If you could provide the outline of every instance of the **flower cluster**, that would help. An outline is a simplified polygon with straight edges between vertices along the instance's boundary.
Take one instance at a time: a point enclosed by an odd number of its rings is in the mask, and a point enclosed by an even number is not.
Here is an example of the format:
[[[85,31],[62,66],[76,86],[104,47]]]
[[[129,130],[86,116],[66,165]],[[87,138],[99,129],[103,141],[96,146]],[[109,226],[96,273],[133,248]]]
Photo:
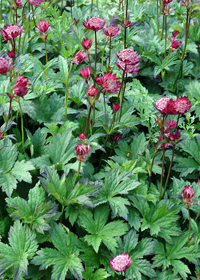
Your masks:
[[[44,20],[39,20],[41,21],[37,24],[37,28],[39,29],[41,37],[43,40],[46,40],[48,35],[47,32],[49,28],[49,22]]]
[[[73,59],[73,62],[77,64],[77,65],[81,63],[86,59],[88,58],[88,55],[84,53],[82,53],[82,49],[81,51],[80,49]]]
[[[83,22],[83,24],[85,27],[85,28],[95,31],[97,31],[103,28],[106,22],[104,22],[106,21],[102,19],[97,17],[91,17],[91,19]]]
[[[156,122],[158,123],[160,128],[161,134],[159,137],[159,141],[162,141],[167,138],[168,139],[173,143],[176,144],[176,140],[179,140],[181,136],[180,132],[177,129],[177,122],[174,121],[169,119],[167,123],[166,123],[162,121],[159,122],[159,120]],[[164,147],[172,146],[172,144],[170,143],[165,143],[165,142],[161,144],[161,147],[165,146]]]
[[[132,261],[131,258],[128,253],[126,254],[125,255],[122,251],[122,253],[114,258],[111,258],[110,263],[110,265],[112,269],[118,272],[123,272],[127,270],[130,266]]]
[[[121,84],[119,80],[118,79],[117,77],[116,79],[116,74],[113,74],[108,72],[108,73],[105,74],[103,81],[103,86],[106,92],[107,91],[109,93],[117,93],[120,87],[120,83]]]
[[[114,37],[118,35],[116,34],[118,34],[120,29],[115,27],[112,25],[109,26],[103,30],[104,34],[109,37]]]
[[[11,61],[12,60],[7,61],[5,57],[5,56],[1,57],[0,58],[0,74],[2,75],[6,75],[10,69]]]
[[[189,100],[185,97],[184,97],[179,98],[178,96],[176,101],[173,101],[173,99],[170,99],[165,97],[161,97],[161,99],[155,101],[154,105],[157,110],[162,114],[170,114],[172,115],[183,114],[187,112],[188,112],[191,107],[191,104]]]
[[[117,56],[120,61],[121,62],[116,63],[116,64],[120,69],[125,70],[126,73],[129,73],[136,74],[139,69],[140,68],[137,68],[139,64],[140,57],[138,56],[136,52],[130,49],[125,49],[121,51],[120,51]]]
[[[23,30],[23,26],[20,26],[12,24],[13,25],[7,25],[3,28],[5,29],[1,29],[1,33],[2,37],[6,40],[12,40],[18,36],[20,35]]]
[[[22,97],[23,99],[24,95],[26,95],[28,91],[28,85],[29,81],[28,79],[24,77],[19,74],[18,79],[17,77],[16,83],[14,87],[14,91],[16,95]]]
[[[75,149],[76,149],[77,156],[77,160],[82,162],[83,161],[85,160],[86,156],[90,151],[91,150],[91,146],[89,145],[88,145],[81,143],[82,144],[77,144]]]

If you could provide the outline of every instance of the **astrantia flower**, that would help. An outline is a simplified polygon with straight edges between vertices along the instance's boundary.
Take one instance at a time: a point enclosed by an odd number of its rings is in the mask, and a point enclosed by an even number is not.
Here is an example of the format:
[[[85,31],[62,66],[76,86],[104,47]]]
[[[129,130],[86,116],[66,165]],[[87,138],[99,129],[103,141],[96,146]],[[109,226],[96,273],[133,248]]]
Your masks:
[[[109,26],[105,29],[103,31],[106,36],[112,37],[117,36],[117,35],[119,32],[120,28],[115,28],[115,27],[111,25]]]
[[[11,62],[12,62],[11,60],[7,61],[5,57],[0,57],[0,74],[2,75],[6,75],[10,69]]]
[[[90,68],[89,66],[81,69],[80,68],[80,72],[84,79],[85,78],[87,81],[88,79],[89,78],[91,73]]]
[[[126,254],[125,255],[122,251],[122,253],[114,258],[113,257],[110,261],[110,265],[112,269],[118,272],[123,272],[127,270],[130,266],[132,261],[131,258],[132,257],[129,257],[128,253]]]
[[[90,49],[92,45],[93,39],[92,37],[90,40],[86,38],[87,39],[83,39],[82,44],[83,48],[86,50]]]
[[[191,104],[189,100],[185,97],[180,97],[182,98],[177,97],[177,99],[175,103],[175,108],[177,112],[177,114],[183,114],[189,111],[190,107],[191,109]]]
[[[82,155],[80,156],[88,154],[90,152],[91,148],[91,146],[89,145],[84,144],[80,143],[82,144],[77,144],[76,147],[76,151],[77,155]]]
[[[15,3],[17,7],[23,6],[22,5],[22,1],[20,0],[15,0]]]
[[[166,5],[173,1],[174,0],[163,0],[163,4]]]
[[[167,113],[167,105],[170,99],[165,97],[161,97],[161,99],[156,100],[154,104],[155,108],[162,114]]]
[[[98,93],[98,89],[93,86],[91,88],[87,90],[87,95],[90,97],[96,96]]]
[[[118,133],[113,136],[113,140],[114,142],[118,142],[119,140],[120,138],[121,140],[122,135],[119,133]]]
[[[97,31],[103,28],[105,24],[105,20],[102,19],[97,17],[92,17],[89,21],[87,18],[87,21],[84,21],[83,24],[85,27],[85,28],[95,31]]]
[[[131,21],[126,21],[128,22],[123,21],[122,24],[122,26],[130,27],[132,25]]]
[[[48,30],[49,26],[49,22],[44,20],[40,20],[40,21],[37,26],[37,27],[40,31],[41,32],[46,32]]]
[[[188,186],[184,186],[183,191],[183,196],[186,198],[190,198],[194,197],[195,194],[193,189],[189,184]]]
[[[176,133],[168,131],[164,134],[169,140],[173,141],[178,140],[180,139],[181,135],[179,131],[176,131]]]
[[[117,112],[120,108],[120,104],[117,104],[113,103],[113,108],[114,112]]]
[[[28,2],[34,6],[38,6],[44,2],[44,0],[28,0]]]
[[[10,51],[8,51],[7,54],[9,57],[13,59],[16,55],[16,51],[14,50]]]
[[[117,68],[120,68],[121,70],[125,70],[125,73],[136,74],[138,72],[139,68],[137,68],[139,64],[131,65],[125,63],[121,61],[115,64],[119,67]]]
[[[138,63],[140,59],[140,58],[135,51],[134,51],[130,49],[125,49],[121,51],[117,54],[118,59],[123,62],[127,64],[134,65]]]
[[[167,110],[166,113],[169,114],[174,115],[178,114],[178,113],[175,106],[175,101],[173,101],[172,97],[168,102],[167,106]]]
[[[173,31],[173,36],[174,38],[178,36],[179,32],[176,30]]]
[[[88,58],[87,54],[81,52],[84,52],[81,50],[80,49],[73,59],[74,63],[79,64],[83,62],[84,60]]]
[[[180,47],[182,43],[182,41],[176,41],[174,37],[172,35],[172,39],[171,44],[172,48],[176,49]]]
[[[103,85],[104,77],[101,75],[99,75],[96,79],[95,77],[95,82],[99,85]]]
[[[20,35],[23,29],[23,26],[13,25],[7,25],[4,27],[4,31],[3,29],[1,29],[1,33],[2,37],[6,40],[11,40],[18,36],[19,35]]]
[[[27,85],[28,86],[29,81],[28,79],[24,77],[19,74],[18,78],[17,79],[16,83],[14,87],[14,91],[16,95],[22,97],[23,99],[24,95],[26,95],[28,91]]]
[[[120,82],[117,77],[116,79],[116,74],[111,75],[113,74],[111,73],[106,73],[104,77],[103,84],[104,89],[109,93],[117,93],[120,87]]]
[[[84,133],[80,133],[80,137],[78,137],[82,140],[85,140],[86,136]]]

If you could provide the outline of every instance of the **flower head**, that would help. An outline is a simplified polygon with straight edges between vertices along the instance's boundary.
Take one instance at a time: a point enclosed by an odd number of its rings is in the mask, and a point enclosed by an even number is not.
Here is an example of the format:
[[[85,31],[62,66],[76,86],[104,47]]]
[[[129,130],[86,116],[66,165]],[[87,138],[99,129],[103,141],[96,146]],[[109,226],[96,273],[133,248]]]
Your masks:
[[[137,68],[139,64],[131,65],[125,63],[121,61],[115,64],[119,67],[117,68],[120,68],[121,70],[125,70],[125,73],[136,74],[138,72],[139,68]]]
[[[173,1],[174,0],[163,0],[163,4],[166,5]]]
[[[95,82],[99,85],[103,85],[104,78],[103,75],[99,75],[96,79],[95,77]]]
[[[121,140],[122,134],[118,133],[113,136],[113,140],[114,142],[118,142],[119,140],[120,138]]]
[[[113,74],[108,72],[108,73],[105,74],[103,82],[103,86],[105,90],[109,93],[117,93],[120,87],[120,82],[117,77],[116,79],[116,74]]]
[[[195,194],[193,189],[189,184],[188,186],[184,186],[183,191],[183,196],[186,198],[190,198],[194,197]]]
[[[154,104],[155,108],[162,114],[167,113],[167,106],[170,99],[166,97],[161,97],[161,99],[157,99]]]
[[[174,37],[172,35],[171,47],[174,49],[176,49],[180,47],[182,43],[182,41],[176,41]]]
[[[6,75],[10,69],[11,61],[12,60],[7,61],[5,57],[0,57],[0,74],[2,75]]]
[[[15,0],[15,3],[17,7],[23,6],[22,5],[22,1],[20,0]]]
[[[165,113],[169,114],[174,115],[178,114],[176,109],[175,104],[176,104],[175,101],[174,102],[172,98],[170,99],[169,100],[167,106],[167,112]]]
[[[102,19],[97,17],[90,17],[92,18],[88,20],[83,22],[83,24],[85,27],[85,28],[95,31],[97,31],[103,28],[106,22],[104,22],[106,21]]]
[[[126,254],[125,255],[122,251],[122,253],[114,258],[113,257],[110,261],[110,265],[112,269],[118,272],[123,272],[127,270],[130,266],[132,261],[131,258],[132,257],[129,257],[128,253]]]
[[[83,62],[84,60],[88,58],[87,54],[81,52],[83,51],[81,50],[80,49],[73,59],[74,63],[79,64]]]
[[[135,51],[134,51],[130,49],[125,49],[121,51],[117,54],[118,59],[126,64],[134,65],[138,63],[140,59],[140,58]]]
[[[24,77],[19,74],[18,79],[17,77],[16,83],[14,87],[14,91],[17,96],[19,96],[23,98],[24,96],[25,95],[26,95],[28,91],[28,86],[27,88],[29,81],[28,79]]]
[[[114,112],[117,112],[120,108],[120,104],[117,104],[113,103],[113,108]]]
[[[117,36],[117,35],[119,32],[120,28],[117,28],[112,25],[109,26],[103,30],[104,34],[107,36],[112,37]]]
[[[28,0],[28,2],[34,6],[38,6],[44,2],[44,0]]]
[[[83,156],[89,153],[91,149],[91,147],[92,146],[88,145],[81,143],[82,144],[77,144],[75,149],[76,149],[77,156]]]
[[[7,54],[9,57],[13,59],[16,55],[16,51],[13,49],[12,51],[8,51]]]
[[[40,31],[41,32],[46,32],[48,30],[49,26],[49,22],[44,20],[40,20],[40,21],[37,26],[37,27]]]
[[[92,45],[93,39],[92,37],[90,40],[86,38],[87,39],[83,39],[82,44],[83,48],[86,50],[90,49]]]
[[[86,136],[84,133],[80,133],[80,137],[78,137],[82,140],[85,140]]]
[[[1,33],[2,37],[6,40],[11,40],[18,36],[19,35],[20,35],[23,29],[23,26],[13,25],[7,25],[4,27],[4,31],[3,29],[1,29]]]
[[[191,104],[189,100],[185,97],[180,97],[182,98],[177,97],[177,99],[175,103],[175,108],[177,112],[177,114],[183,114],[189,111],[190,107],[191,109]]]
[[[85,78],[87,81],[88,79],[89,78],[91,73],[90,68],[88,65],[87,67],[80,69],[80,72],[84,79]]]
[[[179,32],[176,30],[173,31],[173,36],[174,38],[178,36]]]
[[[87,95],[90,97],[96,96],[98,93],[98,89],[93,86],[87,90]]]

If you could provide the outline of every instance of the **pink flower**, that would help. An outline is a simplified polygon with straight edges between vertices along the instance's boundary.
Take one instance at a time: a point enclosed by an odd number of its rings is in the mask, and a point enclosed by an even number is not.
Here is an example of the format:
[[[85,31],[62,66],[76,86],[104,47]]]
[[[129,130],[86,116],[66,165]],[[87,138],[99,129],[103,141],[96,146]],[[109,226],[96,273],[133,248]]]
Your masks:
[[[28,91],[28,90],[27,86],[29,82],[29,80],[28,79],[24,77],[19,74],[18,78],[17,79],[16,83],[14,87],[14,91],[16,95],[22,97],[23,99],[24,95],[26,95]]]
[[[175,133],[169,131],[168,130],[165,134],[166,137],[172,141],[179,140],[181,136],[180,132],[178,131]]]
[[[87,39],[83,39],[82,44],[83,48],[86,50],[90,49],[92,45],[93,39],[92,37],[91,40],[90,40],[86,38]]]
[[[185,0],[182,1],[184,2],[180,5],[182,6],[186,6],[186,4]],[[191,2],[191,0],[189,0],[189,5]]]
[[[87,95],[90,97],[96,96],[98,93],[98,89],[93,86],[91,88],[87,90]]]
[[[198,188],[200,188],[200,178],[198,178]]]
[[[124,62],[121,61],[115,64],[119,67],[117,68],[120,68],[121,70],[125,70],[125,73],[136,74],[138,72],[139,68],[137,68],[139,64],[132,65],[124,63]]]
[[[120,133],[118,133],[113,136],[113,140],[114,142],[118,142],[119,140],[122,136]]]
[[[125,255],[122,251],[122,253],[114,258],[113,257],[110,261],[110,265],[112,269],[118,272],[123,272],[127,270],[130,266],[132,261],[131,258],[128,253],[126,254]]]
[[[23,29],[23,26],[11,25],[7,25],[4,27],[4,31],[3,29],[1,29],[1,33],[2,37],[6,40],[11,40],[20,35]]]
[[[182,43],[182,41],[176,41],[174,37],[172,35],[172,39],[171,44],[172,48],[176,49],[180,47]]]
[[[76,149],[77,156],[78,155],[82,155],[80,156],[88,154],[90,152],[91,148],[91,147],[92,146],[88,145],[81,143],[82,144],[77,144],[75,149]]]
[[[116,79],[116,74],[113,74],[108,72],[108,73],[105,74],[103,84],[104,89],[109,93],[117,93],[120,87],[120,82],[117,77]]]
[[[177,114],[183,114],[189,111],[190,107],[191,109],[191,104],[189,100],[185,97],[180,97],[182,98],[177,97],[177,99],[175,103],[175,108],[177,112]]]
[[[43,0],[28,0],[28,2],[34,6],[38,6],[45,1]]]
[[[81,52],[83,51],[81,50],[80,49],[73,59],[74,63],[79,64],[83,62],[84,60],[88,58],[87,54]]]
[[[22,1],[20,0],[15,0],[15,3],[17,7],[23,6],[22,5]]]
[[[41,32],[46,32],[48,30],[49,26],[49,22],[44,20],[40,20],[40,21],[37,26],[37,27],[40,31]]]
[[[79,19],[74,18],[74,25],[77,25],[79,21]]]
[[[155,108],[162,114],[166,114],[167,112],[167,106],[170,99],[165,97],[161,97],[161,99],[156,100],[154,104]]]
[[[91,73],[90,68],[89,66],[81,69],[80,68],[80,72],[84,79],[85,78],[87,81],[88,79],[89,78]]]
[[[84,133],[80,133],[80,137],[78,137],[82,140],[85,140],[86,136]]]
[[[85,27],[85,28],[95,31],[97,31],[103,28],[105,24],[105,20],[102,19],[97,17],[91,17],[91,19],[83,22],[83,24]]]
[[[103,85],[104,77],[101,75],[99,75],[96,79],[95,77],[95,82],[99,85]]]
[[[120,108],[120,104],[117,104],[113,103],[113,108],[114,112],[117,112]]]
[[[115,27],[111,25],[109,26],[105,29],[103,31],[106,36],[112,37],[117,36],[117,35],[119,32],[120,28],[115,28]]]
[[[175,103],[176,105],[175,100],[174,102],[172,98],[168,101],[167,108],[167,112],[165,113],[173,115],[179,114],[178,113],[176,110]]]
[[[11,60],[7,61],[5,57],[0,57],[0,74],[2,75],[6,75],[10,69],[11,62],[12,62]]]
[[[173,120],[170,120],[169,118],[168,122],[167,129],[171,129],[175,127],[176,127],[177,124],[178,123]]]
[[[174,0],[163,0],[163,4],[166,5],[173,1]]]
[[[179,32],[176,30],[173,31],[173,36],[174,38],[178,36]]]
[[[16,55],[16,51],[14,50],[10,51],[8,51],[7,54],[9,57],[13,59]]]
[[[194,197],[195,194],[193,188],[192,187],[188,185],[189,186],[184,186],[183,191],[183,196],[186,198],[190,198]]]
[[[132,25],[131,21],[127,21],[126,24],[124,20],[122,23],[122,26],[130,27]]]
[[[125,49],[121,51],[120,51],[117,56],[119,60],[125,63],[126,64],[135,65],[139,62],[140,58],[137,54],[137,53],[130,49]]]

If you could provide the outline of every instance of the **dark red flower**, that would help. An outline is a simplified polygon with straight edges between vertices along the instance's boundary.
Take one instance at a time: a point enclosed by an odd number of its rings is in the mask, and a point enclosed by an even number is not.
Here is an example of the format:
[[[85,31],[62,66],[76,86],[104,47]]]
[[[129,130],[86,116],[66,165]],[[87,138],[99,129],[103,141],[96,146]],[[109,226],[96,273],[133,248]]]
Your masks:
[[[186,198],[190,198],[194,197],[195,194],[193,189],[189,184],[188,186],[184,186],[183,191],[183,196]]]
[[[44,20],[39,20],[41,21],[37,24],[37,28],[41,31],[39,32],[46,32],[48,30],[49,26],[49,22]]]
[[[27,78],[24,77],[19,74],[18,78],[17,79],[16,83],[14,87],[14,91],[16,95],[22,97],[23,99],[24,95],[26,95],[28,91],[28,88],[27,87],[29,82]]]
[[[15,0],[15,3],[17,7],[23,6],[22,5],[22,1],[20,0]]]
[[[172,35],[172,38],[171,45],[173,49],[176,49],[180,47],[182,43],[182,41],[176,41],[174,37]]]
[[[97,17],[91,17],[91,19],[83,22],[83,24],[85,27],[85,28],[95,31],[97,31],[103,28],[105,24],[105,20],[102,19]]]
[[[87,95],[90,97],[96,96],[98,93],[98,89],[93,86],[91,88],[87,90]]]
[[[13,59],[16,55],[16,51],[14,50],[10,51],[8,51],[7,54],[9,57]]]
[[[179,32],[176,30],[173,31],[173,36],[174,38],[178,36]]]
[[[92,146],[88,145],[81,143],[82,144],[77,144],[76,147],[76,151],[77,155],[82,155],[80,156],[88,154],[90,152],[91,148],[91,147]]]
[[[82,140],[85,140],[86,136],[84,133],[80,133],[80,137],[78,137]]]
[[[117,112],[120,108],[120,104],[117,104],[113,103],[113,108],[114,112]]]
[[[91,73],[90,68],[88,65],[87,67],[80,69],[80,72],[84,79],[85,78],[87,81],[88,79],[89,78]]]
[[[95,77],[95,82],[99,85],[103,85],[104,78],[103,75],[99,75],[96,79]]]
[[[88,58],[87,54],[81,52],[83,51],[81,50],[80,49],[73,59],[74,63],[79,64],[83,62],[84,60]]]
[[[188,112],[191,107],[191,104],[189,100],[185,97],[180,97],[182,98],[177,97],[177,99],[175,103],[175,109],[177,112],[177,114],[183,114],[187,112]]]
[[[93,39],[92,37],[90,40],[86,38],[87,39],[83,39],[82,44],[83,48],[86,50],[90,49],[92,45]]]
[[[113,74],[108,72],[108,73],[105,74],[103,84],[104,89],[109,93],[117,93],[120,87],[120,82],[117,77],[116,79],[116,74]]]
[[[113,136],[113,140],[114,142],[118,142],[119,140],[122,136],[120,133],[118,133]]]
[[[169,100],[167,106],[167,113],[166,111],[167,114],[176,115],[178,114],[177,109],[176,111],[175,100],[174,102],[172,98],[170,99]]]
[[[5,57],[0,57],[0,74],[2,75],[6,75],[10,69],[11,68],[10,66],[12,61],[11,60],[7,61]]]

